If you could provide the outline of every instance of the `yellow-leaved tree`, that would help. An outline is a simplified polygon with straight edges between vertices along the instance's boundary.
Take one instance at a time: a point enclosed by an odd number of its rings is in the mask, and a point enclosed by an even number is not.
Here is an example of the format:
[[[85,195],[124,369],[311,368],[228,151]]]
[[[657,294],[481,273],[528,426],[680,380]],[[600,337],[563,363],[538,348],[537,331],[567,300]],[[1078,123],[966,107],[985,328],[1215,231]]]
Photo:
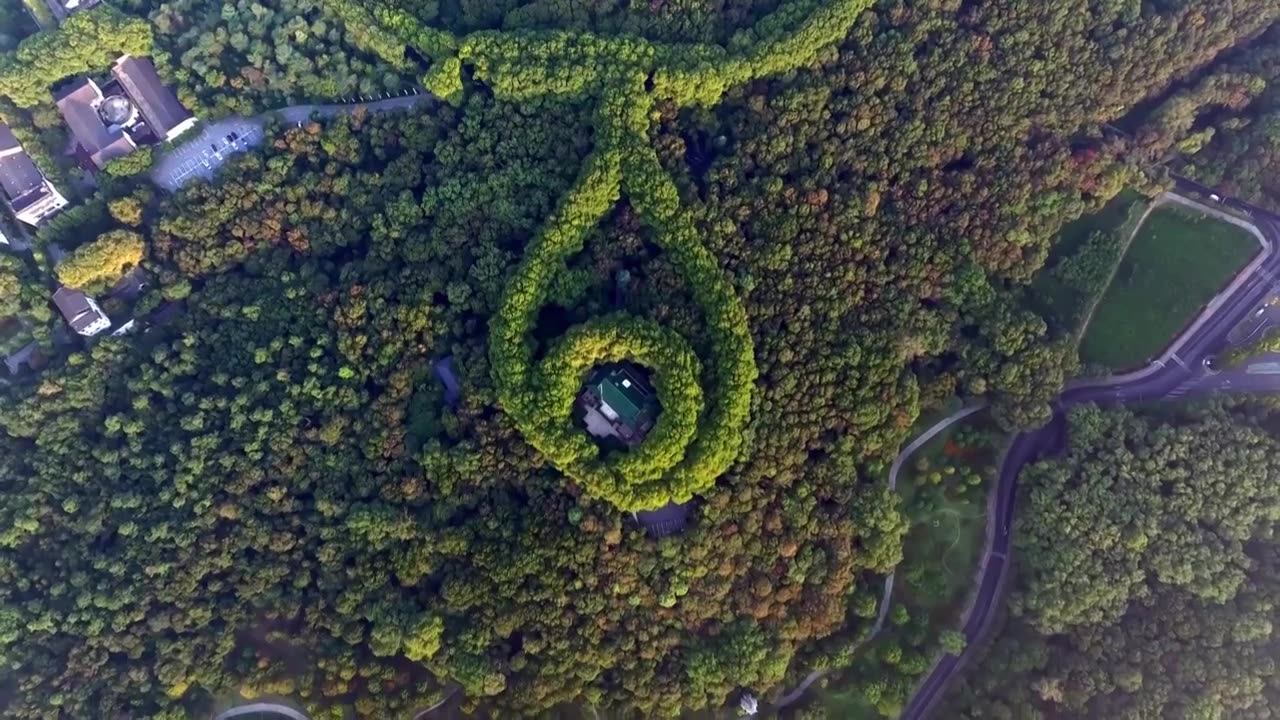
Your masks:
[[[76,249],[56,267],[55,272],[60,283],[89,292],[105,290],[126,272],[139,264],[144,256],[145,244],[143,237],[137,233],[125,230],[114,230],[101,235],[94,241]]]

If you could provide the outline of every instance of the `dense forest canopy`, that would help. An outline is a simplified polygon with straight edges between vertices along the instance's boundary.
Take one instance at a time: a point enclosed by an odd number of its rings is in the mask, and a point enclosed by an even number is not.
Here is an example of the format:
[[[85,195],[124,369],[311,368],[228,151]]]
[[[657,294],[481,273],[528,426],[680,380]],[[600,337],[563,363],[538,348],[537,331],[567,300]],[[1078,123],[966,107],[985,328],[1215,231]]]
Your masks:
[[[1028,466],[1020,480],[1028,489],[1029,504],[1020,516],[1016,541],[1021,565],[1008,626],[953,700],[968,718],[1270,717],[1277,696],[1274,621],[1280,580],[1274,524],[1280,519],[1280,426],[1273,408],[1208,406],[1185,409],[1166,417],[1137,415],[1127,410],[1076,409],[1070,416],[1070,448],[1064,457]]]
[[[1038,423],[1073,365],[1073,348],[1020,302],[1016,287],[1039,268],[1059,225],[1145,179],[1134,141],[1101,130],[1256,39],[1280,14],[1273,2],[883,2],[855,10],[848,33],[836,33],[775,74],[698,69],[697,57],[663,57],[680,71],[654,77],[657,98],[625,123],[646,140],[645,171],[667,179],[659,194],[627,191],[605,198],[571,252],[555,260],[526,336],[548,345],[619,310],[684,337],[701,389],[716,388],[721,334],[743,332],[756,371],[740,398],[749,412],[715,482],[697,486],[686,532],[657,540],[538,450],[495,375],[492,328],[523,265],[581,175],[612,141],[598,121],[599,97],[580,92],[504,94],[527,78],[510,58],[495,76],[461,69],[477,55],[443,40],[476,30],[573,29],[562,40],[594,65],[557,67],[550,79],[572,88],[625,67],[589,48],[674,42],[720,42],[739,53],[774,30],[794,30],[816,3],[696,3],[401,3],[414,43],[305,0],[288,5],[122,1],[119,12],[148,22],[161,70],[210,116],[429,84],[448,97],[401,112],[268,128],[268,144],[233,159],[217,179],[161,196],[141,177],[111,178],[78,216],[93,227],[79,256],[110,255],[118,272],[137,256],[156,279],[141,304],[181,308],[147,332],[78,346],[5,390],[0,422],[0,631],[8,716],[191,716],[235,693],[299,697],[315,717],[404,715],[462,687],[467,707],[503,716],[531,716],[565,703],[588,703],[612,715],[673,716],[686,708],[719,707],[746,687],[761,692],[847,652],[869,621],[861,600],[900,559],[905,522],[882,476],[915,419],[953,395],[989,397],[1007,428]],[[739,326],[719,325],[707,294],[652,209],[679,203],[679,236],[697,239],[709,277],[737,298]],[[18,79],[0,114],[41,146],[56,148],[57,116]],[[432,366],[448,355],[459,370],[464,395],[455,409],[445,402]],[[1207,588],[1245,587],[1238,574],[1205,578]],[[379,56],[408,42],[424,52]],[[777,6],[786,22],[757,26]],[[632,278],[624,295],[615,291],[620,270]]]

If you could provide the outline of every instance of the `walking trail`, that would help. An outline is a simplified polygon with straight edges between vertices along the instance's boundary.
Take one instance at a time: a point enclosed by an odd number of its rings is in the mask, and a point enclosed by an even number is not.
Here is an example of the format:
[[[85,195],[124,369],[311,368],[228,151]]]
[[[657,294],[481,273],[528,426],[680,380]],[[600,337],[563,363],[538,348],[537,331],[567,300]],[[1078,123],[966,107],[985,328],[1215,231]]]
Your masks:
[[[988,404],[984,401],[964,407],[952,413],[936,423],[901,450],[892,464],[888,476],[888,485],[891,490],[896,490],[898,478],[902,468],[913,454],[942,432],[954,424],[986,408]],[[896,570],[886,576],[876,621],[867,636],[859,642],[855,651],[876,638],[887,620],[896,574]],[[800,699],[812,684],[828,674],[828,670],[814,670],[809,673],[795,688],[783,696],[769,708],[770,712],[775,713]]]

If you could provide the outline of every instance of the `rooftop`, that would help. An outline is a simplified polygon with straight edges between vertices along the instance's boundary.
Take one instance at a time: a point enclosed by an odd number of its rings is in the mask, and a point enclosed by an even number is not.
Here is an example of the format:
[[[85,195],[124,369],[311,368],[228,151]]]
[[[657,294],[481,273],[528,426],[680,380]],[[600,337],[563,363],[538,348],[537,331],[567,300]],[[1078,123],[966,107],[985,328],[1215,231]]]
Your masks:
[[[119,127],[109,128],[102,120],[97,108],[104,98],[102,91],[92,79],[81,78],[56,93],[55,102],[74,138],[97,167],[102,168],[111,160],[127,155],[137,147],[133,139]]]
[[[137,107],[147,125],[157,138],[164,139],[173,130],[192,118],[192,114],[180,103],[173,90],[164,84],[151,60],[147,58],[139,58],[126,55],[117,60],[112,69],[112,73],[124,91]]]
[[[645,381],[625,366],[617,366],[598,374],[592,383],[601,402],[601,410],[606,416],[632,427],[638,426],[652,400],[652,395]]]
[[[53,296],[53,301],[66,320],[77,333],[83,333],[85,329],[106,318],[90,301],[85,293],[70,287],[60,287]]]
[[[0,155],[22,150],[22,146],[10,128],[5,123],[0,123]]]
[[[434,371],[444,387],[444,397],[449,406],[456,406],[462,395],[462,390],[453,356],[449,355],[441,359],[434,364]]]
[[[653,537],[663,537],[682,532],[687,525],[690,509],[688,504],[677,504],[673,501],[669,501],[666,505],[654,510],[644,510],[636,513],[636,519]]]
[[[43,176],[30,157],[24,150],[8,126],[0,123],[0,189],[9,200],[15,212],[19,212],[24,208],[39,200],[45,193]]]
[[[652,388],[641,369],[625,364],[613,364],[596,369],[590,376],[579,398],[578,404],[583,413],[581,418],[589,434],[600,439],[616,438],[628,447],[636,447],[653,427],[658,405]]]

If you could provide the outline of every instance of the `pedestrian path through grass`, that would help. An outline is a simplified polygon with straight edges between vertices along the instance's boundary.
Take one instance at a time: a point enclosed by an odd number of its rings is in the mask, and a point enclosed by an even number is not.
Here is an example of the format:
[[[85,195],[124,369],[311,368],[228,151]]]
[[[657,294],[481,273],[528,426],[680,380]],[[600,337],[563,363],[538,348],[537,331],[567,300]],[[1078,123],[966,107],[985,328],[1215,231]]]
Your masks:
[[[1239,227],[1180,207],[1166,206],[1154,210],[1140,228],[1086,330],[1079,352],[1083,362],[1116,370],[1138,366],[1159,355],[1184,326],[1261,250],[1251,233]]]
[[[985,541],[988,492],[998,472],[999,456],[1007,438],[984,410],[948,427],[909,457],[898,478],[898,490],[903,500],[902,510],[910,520],[910,530],[904,541],[904,557],[898,567],[887,623],[872,641],[860,646],[847,667],[837,668],[827,683],[807,702],[808,711],[849,720],[879,720],[897,716],[913,688],[941,652],[940,639],[942,632],[959,629]]]

